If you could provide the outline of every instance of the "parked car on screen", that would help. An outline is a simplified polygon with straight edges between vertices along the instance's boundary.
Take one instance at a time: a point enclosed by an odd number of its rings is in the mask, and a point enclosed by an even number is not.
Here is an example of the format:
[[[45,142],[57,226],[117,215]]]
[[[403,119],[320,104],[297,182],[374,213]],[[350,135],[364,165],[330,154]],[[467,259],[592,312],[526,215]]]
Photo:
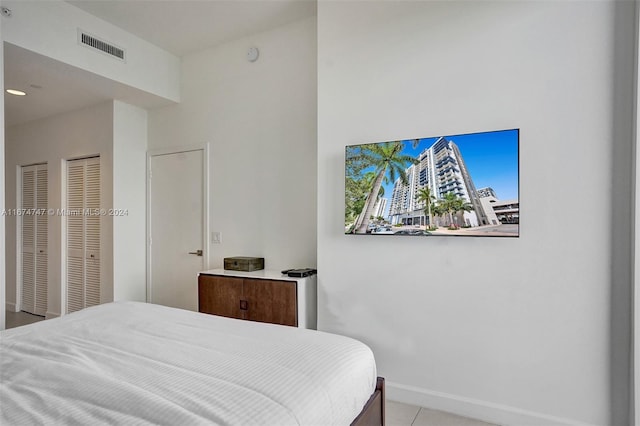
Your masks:
[[[372,233],[379,234],[394,234],[394,233],[391,227],[379,227],[372,231]]]
[[[423,236],[432,235],[432,233],[424,230],[414,229],[403,229],[405,230],[401,230],[394,233],[396,235],[406,235],[419,236]]]

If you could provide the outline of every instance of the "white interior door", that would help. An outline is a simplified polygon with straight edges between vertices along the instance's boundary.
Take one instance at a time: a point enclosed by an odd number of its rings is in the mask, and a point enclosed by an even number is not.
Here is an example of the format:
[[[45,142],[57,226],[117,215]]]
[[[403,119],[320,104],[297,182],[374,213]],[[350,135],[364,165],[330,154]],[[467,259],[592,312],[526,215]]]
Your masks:
[[[21,279],[21,310],[34,314],[44,316],[47,310],[48,266],[48,217],[46,213],[48,204],[48,172],[46,164],[35,165],[22,167],[21,218],[21,263],[20,267]]]
[[[100,157],[94,157],[77,160],[69,160],[67,164],[66,185],[66,276],[66,312],[71,313],[87,307],[97,305],[101,302],[100,255],[100,234],[101,230],[100,199]]]
[[[205,153],[203,149],[189,151],[150,155],[149,160],[149,274],[148,300],[152,303],[196,311],[198,310],[197,274],[205,268],[206,261],[205,232],[205,215],[204,188],[206,175],[204,165]]]

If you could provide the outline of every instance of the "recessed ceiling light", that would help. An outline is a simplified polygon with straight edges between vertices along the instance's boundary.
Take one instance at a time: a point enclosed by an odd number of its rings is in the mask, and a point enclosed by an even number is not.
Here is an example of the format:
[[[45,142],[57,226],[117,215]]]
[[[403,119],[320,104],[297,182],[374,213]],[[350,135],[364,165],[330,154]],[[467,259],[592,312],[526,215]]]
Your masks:
[[[24,96],[27,94],[24,92],[19,90],[11,89],[7,89],[6,92],[13,95],[20,96]]]

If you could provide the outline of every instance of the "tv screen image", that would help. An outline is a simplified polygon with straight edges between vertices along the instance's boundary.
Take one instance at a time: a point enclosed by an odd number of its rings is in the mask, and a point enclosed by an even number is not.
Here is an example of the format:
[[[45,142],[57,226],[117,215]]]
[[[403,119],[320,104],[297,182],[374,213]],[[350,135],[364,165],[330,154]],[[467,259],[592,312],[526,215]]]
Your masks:
[[[519,207],[519,128],[485,132],[361,144],[345,146],[345,234],[362,235],[519,237]]]

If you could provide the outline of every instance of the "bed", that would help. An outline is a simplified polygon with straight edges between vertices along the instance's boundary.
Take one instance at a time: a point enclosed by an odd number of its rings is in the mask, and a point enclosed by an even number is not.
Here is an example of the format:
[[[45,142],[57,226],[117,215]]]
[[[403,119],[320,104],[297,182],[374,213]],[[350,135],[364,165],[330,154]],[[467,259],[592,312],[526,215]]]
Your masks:
[[[93,307],[55,319],[4,331],[0,335],[0,423],[5,425],[46,424],[260,425],[384,425],[384,380],[378,377],[372,352],[367,346],[351,338],[312,330],[238,320],[137,302],[116,302]]]

